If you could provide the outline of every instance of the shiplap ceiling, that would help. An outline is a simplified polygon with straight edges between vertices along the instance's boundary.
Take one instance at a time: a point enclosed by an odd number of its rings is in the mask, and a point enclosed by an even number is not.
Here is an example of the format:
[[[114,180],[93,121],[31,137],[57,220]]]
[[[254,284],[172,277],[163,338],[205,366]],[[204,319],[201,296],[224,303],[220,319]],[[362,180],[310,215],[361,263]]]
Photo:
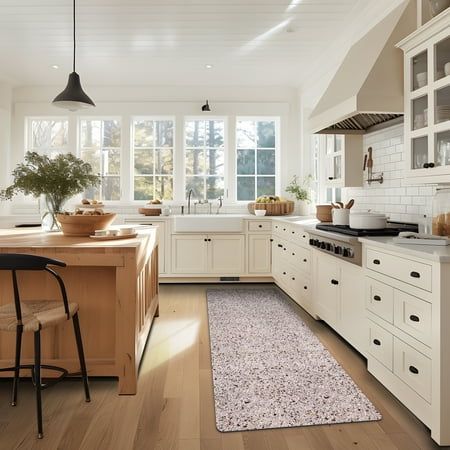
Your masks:
[[[77,0],[77,69],[85,85],[279,85],[297,86],[308,68],[352,22],[358,0],[243,0]],[[72,19],[71,0],[0,0],[0,78],[16,85],[64,85],[71,68],[71,47]],[[206,64],[214,65],[212,69],[205,69]],[[59,65],[59,70],[52,69],[51,65]]]

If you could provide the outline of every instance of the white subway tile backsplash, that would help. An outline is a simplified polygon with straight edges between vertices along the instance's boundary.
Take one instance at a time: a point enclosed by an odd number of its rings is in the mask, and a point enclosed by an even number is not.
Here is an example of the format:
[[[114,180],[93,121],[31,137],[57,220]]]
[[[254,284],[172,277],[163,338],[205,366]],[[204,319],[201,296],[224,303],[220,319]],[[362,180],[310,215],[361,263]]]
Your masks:
[[[374,177],[383,172],[385,181],[382,185],[375,182],[370,185],[365,181],[363,188],[348,188],[343,190],[343,196],[345,200],[355,198],[355,208],[359,210],[369,210],[386,213],[393,221],[414,222],[419,222],[425,215],[430,216],[432,212],[432,198],[436,188],[429,186],[403,186],[405,164],[403,152],[403,125],[398,125],[388,129],[372,133],[364,136],[363,145],[365,152],[371,146],[373,150],[373,158],[374,162],[373,171]],[[367,178],[367,171],[364,177]]]

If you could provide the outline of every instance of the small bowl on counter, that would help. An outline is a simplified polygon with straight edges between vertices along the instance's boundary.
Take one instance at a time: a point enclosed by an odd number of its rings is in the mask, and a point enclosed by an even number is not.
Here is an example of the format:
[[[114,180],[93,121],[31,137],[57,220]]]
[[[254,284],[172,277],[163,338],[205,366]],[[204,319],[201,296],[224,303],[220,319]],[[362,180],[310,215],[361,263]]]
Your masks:
[[[264,209],[255,209],[254,212],[255,216],[265,216],[266,214],[266,210]]]

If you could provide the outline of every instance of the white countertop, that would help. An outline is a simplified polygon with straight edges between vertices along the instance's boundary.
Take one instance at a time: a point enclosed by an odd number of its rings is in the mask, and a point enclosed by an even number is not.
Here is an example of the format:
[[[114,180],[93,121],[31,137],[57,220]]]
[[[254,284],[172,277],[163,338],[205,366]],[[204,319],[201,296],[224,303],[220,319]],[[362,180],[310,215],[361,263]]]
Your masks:
[[[392,237],[385,237],[362,237],[358,238],[361,243],[367,245],[374,246],[379,248],[388,250],[419,258],[425,259],[437,262],[446,263],[450,262],[450,246],[415,245],[401,244],[395,243]]]

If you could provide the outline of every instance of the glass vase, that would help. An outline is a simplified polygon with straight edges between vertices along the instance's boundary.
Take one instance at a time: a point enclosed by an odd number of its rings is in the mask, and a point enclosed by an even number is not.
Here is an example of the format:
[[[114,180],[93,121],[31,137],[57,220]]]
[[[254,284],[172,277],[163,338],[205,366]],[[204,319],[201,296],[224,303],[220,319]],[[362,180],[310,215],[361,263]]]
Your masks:
[[[51,195],[42,195],[39,200],[39,207],[41,219],[41,226],[44,231],[49,232],[54,232],[61,231],[60,225],[57,219],[57,214],[63,212],[63,206],[67,199],[61,199]]]

